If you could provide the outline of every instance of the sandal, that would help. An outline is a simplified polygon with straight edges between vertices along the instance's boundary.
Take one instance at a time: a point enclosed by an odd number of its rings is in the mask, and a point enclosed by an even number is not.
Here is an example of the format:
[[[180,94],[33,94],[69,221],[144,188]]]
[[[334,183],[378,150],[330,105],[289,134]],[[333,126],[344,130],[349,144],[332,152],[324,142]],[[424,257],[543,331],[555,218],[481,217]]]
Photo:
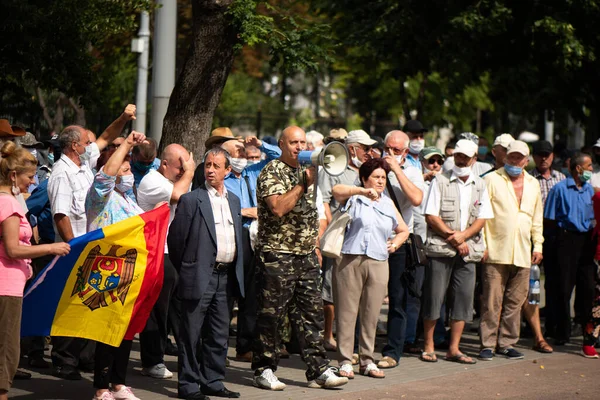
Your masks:
[[[470,365],[475,364],[477,362],[470,357],[464,354],[460,353],[459,354],[451,356],[446,355],[445,359],[446,361],[459,363],[460,364],[466,364]]]
[[[430,353],[423,351],[419,357],[419,358],[421,361],[434,363],[438,361],[436,354],[433,352]]]
[[[385,369],[393,368],[397,366],[398,362],[392,358],[388,356],[384,356],[376,365],[378,368]]]
[[[354,371],[351,364],[347,363],[345,363],[340,366],[339,371],[338,371],[340,376],[345,377],[349,379],[354,379]]]
[[[374,363],[370,363],[365,368],[361,367],[360,369],[360,373],[365,376],[381,379],[385,378],[385,373],[378,368]]]
[[[533,350],[542,353],[547,353],[545,354],[553,353],[553,348],[544,340],[542,340],[536,344],[532,347]]]

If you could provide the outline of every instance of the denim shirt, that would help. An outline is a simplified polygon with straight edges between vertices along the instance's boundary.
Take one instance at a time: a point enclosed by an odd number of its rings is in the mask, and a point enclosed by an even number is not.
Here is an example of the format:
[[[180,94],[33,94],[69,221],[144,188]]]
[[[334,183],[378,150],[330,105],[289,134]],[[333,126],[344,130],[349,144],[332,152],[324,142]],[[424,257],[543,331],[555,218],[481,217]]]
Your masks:
[[[388,260],[387,241],[391,236],[398,223],[396,216],[396,209],[392,200],[384,193],[378,201],[373,201],[364,196],[356,195],[351,197],[346,203],[343,209],[348,209],[352,220],[347,229],[342,248],[341,253],[349,255],[365,255],[373,259],[380,261]]]

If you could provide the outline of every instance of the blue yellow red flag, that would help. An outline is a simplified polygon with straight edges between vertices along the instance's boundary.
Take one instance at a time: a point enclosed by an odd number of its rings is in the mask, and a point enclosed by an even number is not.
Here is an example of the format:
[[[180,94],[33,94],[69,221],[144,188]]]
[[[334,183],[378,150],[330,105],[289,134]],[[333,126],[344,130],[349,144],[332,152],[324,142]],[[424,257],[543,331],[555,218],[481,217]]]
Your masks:
[[[22,336],[61,336],[85,338],[118,347],[123,339],[132,340],[135,334],[142,331],[161,290],[164,273],[164,247],[169,221],[169,208],[167,204],[155,209],[70,240],[71,251],[67,256],[55,258],[36,278],[24,294],[21,332]]]

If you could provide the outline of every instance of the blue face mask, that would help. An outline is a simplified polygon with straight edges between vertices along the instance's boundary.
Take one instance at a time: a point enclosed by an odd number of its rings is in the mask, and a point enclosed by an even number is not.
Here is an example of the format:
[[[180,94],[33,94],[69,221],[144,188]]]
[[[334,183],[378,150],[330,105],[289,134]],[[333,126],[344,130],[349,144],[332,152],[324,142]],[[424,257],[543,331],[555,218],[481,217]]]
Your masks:
[[[487,146],[479,146],[478,149],[478,154],[482,156],[484,156],[488,154],[489,150]]]
[[[145,174],[151,169],[152,169],[153,164],[152,163],[148,164],[146,164],[138,162],[134,162],[133,164],[133,168],[139,172]]]
[[[562,166],[561,171],[564,175],[568,177],[569,175],[570,177],[570,172],[568,168],[567,167],[563,167]]]
[[[48,155],[48,161],[51,167],[54,163],[54,153],[52,152],[51,151]]]
[[[523,170],[523,168],[514,166],[509,164],[505,164],[504,168],[508,175],[512,177],[516,177],[522,174]]]

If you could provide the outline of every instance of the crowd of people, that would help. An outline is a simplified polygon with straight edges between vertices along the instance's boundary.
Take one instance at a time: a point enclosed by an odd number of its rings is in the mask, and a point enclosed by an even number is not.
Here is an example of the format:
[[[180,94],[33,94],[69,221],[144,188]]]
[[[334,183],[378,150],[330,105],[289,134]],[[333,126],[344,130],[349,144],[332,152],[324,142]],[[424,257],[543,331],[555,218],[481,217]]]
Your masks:
[[[591,148],[578,152],[558,151],[546,140],[530,145],[503,133],[490,144],[473,133],[462,133],[444,149],[425,146],[426,129],[415,119],[381,139],[360,130],[333,129],[328,136],[294,126],[285,128],[278,139],[235,136],[227,126],[215,129],[205,143],[206,152],[197,167],[192,154],[181,144],[167,145],[159,156],[157,142],[136,131],[121,136],[127,123],[135,117],[135,106],[130,105],[99,137],[83,126],[69,126],[50,141],[41,143],[31,133],[0,119],[0,384],[0,400],[6,400],[14,379],[32,377],[18,368],[21,355],[32,368],[53,368],[54,375],[67,380],[81,380],[80,371],[93,371],[93,400],[138,399],[126,382],[132,341],[124,339],[118,348],[80,338],[52,337],[51,365],[44,358],[45,337],[19,338],[23,290],[53,257],[69,254],[69,240],[168,203],[170,210],[170,225],[164,250],[164,277],[161,292],[139,337],[143,375],[160,380],[174,377],[164,363],[165,353],[178,356],[178,397],[186,399],[237,398],[241,395],[224,387],[231,317],[237,306],[236,361],[251,363],[254,386],[269,390],[283,390],[286,385],[275,376],[280,359],[297,350],[306,364],[307,385],[312,388],[331,388],[345,385],[358,374],[378,379],[385,378],[385,369],[397,367],[404,353],[416,354],[424,362],[438,362],[436,349],[445,351],[445,360],[462,364],[490,361],[496,356],[519,360],[525,355],[517,349],[523,318],[534,336],[534,351],[553,353],[553,346],[565,346],[580,325],[583,335],[582,356],[595,359],[600,331],[600,249],[595,221],[600,212],[600,140]],[[333,141],[345,144],[349,162],[341,174],[330,176],[325,168],[299,164],[299,153],[304,150],[318,151]],[[321,254],[321,235],[343,214],[349,216],[338,258]],[[462,333],[477,315],[481,352],[468,355],[460,349]],[[537,267],[543,267],[545,281],[544,329],[531,287]],[[385,345],[378,360],[374,357],[380,307],[389,304]],[[327,351],[335,351],[338,366],[332,366]],[[575,317],[572,322],[571,297],[575,287]]]

